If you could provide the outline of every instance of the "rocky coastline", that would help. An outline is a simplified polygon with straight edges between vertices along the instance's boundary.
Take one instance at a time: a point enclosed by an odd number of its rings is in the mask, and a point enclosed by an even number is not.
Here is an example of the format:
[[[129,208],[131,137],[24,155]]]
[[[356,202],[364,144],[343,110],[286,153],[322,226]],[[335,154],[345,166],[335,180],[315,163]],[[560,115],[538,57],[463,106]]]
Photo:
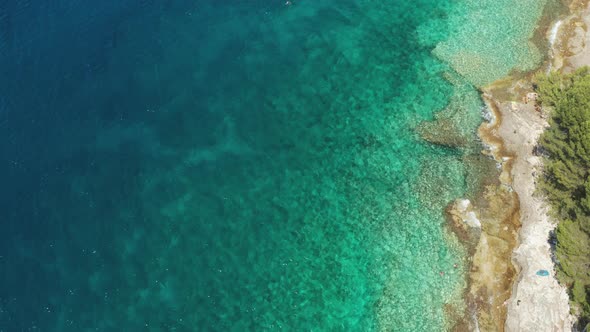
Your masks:
[[[576,318],[570,314],[569,298],[565,286],[559,284],[555,276],[555,268],[548,239],[557,222],[549,216],[549,207],[541,193],[536,190],[537,179],[542,173],[542,158],[534,153],[538,139],[548,125],[546,112],[537,104],[532,82],[534,73],[516,74],[481,89],[482,98],[486,105],[488,121],[480,126],[478,133],[485,148],[482,153],[491,156],[497,164],[500,174],[497,182],[490,181],[478,198],[473,201],[459,199],[452,203],[447,210],[450,228],[462,239],[471,255],[468,288],[464,295],[469,310],[452,328],[457,331],[571,331]],[[536,43],[547,43],[548,59],[538,71],[557,71],[570,72],[580,67],[590,65],[590,11],[587,1],[572,1],[566,5],[567,12],[538,29],[543,33]]]

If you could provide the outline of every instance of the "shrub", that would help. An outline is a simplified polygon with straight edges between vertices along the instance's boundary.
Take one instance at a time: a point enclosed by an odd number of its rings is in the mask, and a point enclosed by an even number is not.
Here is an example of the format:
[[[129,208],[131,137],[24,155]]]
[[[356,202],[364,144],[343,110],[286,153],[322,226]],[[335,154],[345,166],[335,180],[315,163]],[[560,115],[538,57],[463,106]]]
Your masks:
[[[541,104],[551,112],[550,127],[545,131],[540,140],[541,147],[547,157],[544,163],[544,175],[539,188],[546,193],[554,213],[560,221],[556,231],[557,239],[558,279],[569,287],[572,306],[580,310],[580,326],[585,326],[590,320],[590,308],[588,292],[590,288],[590,70],[586,67],[569,74],[552,73],[535,77],[535,85]]]

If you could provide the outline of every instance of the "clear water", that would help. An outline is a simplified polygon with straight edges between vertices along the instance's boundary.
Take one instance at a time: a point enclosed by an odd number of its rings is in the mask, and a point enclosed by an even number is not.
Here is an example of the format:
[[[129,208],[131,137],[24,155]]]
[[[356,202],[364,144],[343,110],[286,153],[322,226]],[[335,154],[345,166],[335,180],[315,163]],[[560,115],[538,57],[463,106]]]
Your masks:
[[[466,155],[479,153],[473,146],[454,148],[430,144],[420,138],[415,127],[442,111],[468,141],[474,141],[481,105],[475,86],[505,75],[513,68],[528,68],[534,48],[513,50],[509,58],[499,51],[506,41],[527,43],[541,9],[515,16],[510,8],[540,2],[507,0],[488,2],[415,0],[410,2],[355,0],[294,1],[290,7],[278,0],[236,1],[182,0],[163,2],[144,0],[81,2],[58,0],[50,2],[13,1],[0,3],[0,225],[0,331],[369,331],[373,330],[428,331],[445,329],[445,303],[462,311],[461,294],[465,287],[465,253],[453,235],[445,231],[443,210],[451,200],[470,194],[469,167],[462,162]],[[477,73],[457,65],[456,57],[464,50],[502,65],[489,69],[485,60]],[[512,20],[515,29],[499,30],[490,16]],[[483,33],[493,38],[470,38],[471,33]],[[476,14],[487,19],[480,21],[463,19]]]
[[[467,80],[477,86],[482,86],[504,77],[513,71],[527,72],[536,68],[543,57],[532,39],[535,25],[547,4],[555,6],[555,1],[547,0],[526,0],[522,1],[506,0],[464,0],[461,6],[456,6],[449,12],[448,23],[452,28],[445,40],[437,44],[433,52],[438,57],[449,64]]]

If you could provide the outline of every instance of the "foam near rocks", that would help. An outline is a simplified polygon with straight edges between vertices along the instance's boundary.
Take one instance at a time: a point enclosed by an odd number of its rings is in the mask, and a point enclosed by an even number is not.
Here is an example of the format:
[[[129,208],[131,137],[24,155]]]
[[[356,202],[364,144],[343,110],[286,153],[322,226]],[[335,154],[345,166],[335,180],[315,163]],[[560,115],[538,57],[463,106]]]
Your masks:
[[[476,214],[473,210],[473,206],[470,201],[471,200],[465,199],[460,199],[455,202],[455,210],[457,214],[466,225],[473,228],[481,228],[481,223]]]

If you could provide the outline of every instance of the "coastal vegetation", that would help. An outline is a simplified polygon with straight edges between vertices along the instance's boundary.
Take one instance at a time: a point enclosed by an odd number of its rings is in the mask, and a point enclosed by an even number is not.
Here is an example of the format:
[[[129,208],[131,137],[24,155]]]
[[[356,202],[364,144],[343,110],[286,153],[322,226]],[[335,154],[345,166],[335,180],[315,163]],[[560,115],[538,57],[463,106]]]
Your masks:
[[[590,68],[581,68],[570,74],[553,73],[535,77],[535,88],[539,95],[539,101],[550,114],[550,126],[542,135],[538,151],[545,155],[544,174],[539,185],[546,194],[551,204],[553,213],[560,221],[556,230],[557,243],[556,256],[558,263],[558,279],[568,287],[573,310],[580,318],[579,323],[582,327],[590,323],[590,156]]]

